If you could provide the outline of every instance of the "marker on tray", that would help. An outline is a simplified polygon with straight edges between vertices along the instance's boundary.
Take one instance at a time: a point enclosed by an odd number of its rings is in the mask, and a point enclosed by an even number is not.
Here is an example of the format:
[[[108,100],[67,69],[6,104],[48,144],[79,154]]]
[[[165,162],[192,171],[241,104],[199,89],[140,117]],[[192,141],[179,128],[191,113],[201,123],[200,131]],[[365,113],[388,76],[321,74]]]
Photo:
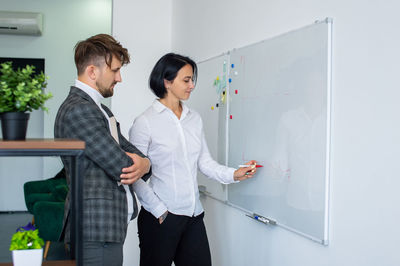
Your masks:
[[[276,221],[269,218],[264,217],[260,215],[254,213],[251,215],[247,214],[245,215],[256,220],[265,224],[270,225],[276,225],[277,223]]]

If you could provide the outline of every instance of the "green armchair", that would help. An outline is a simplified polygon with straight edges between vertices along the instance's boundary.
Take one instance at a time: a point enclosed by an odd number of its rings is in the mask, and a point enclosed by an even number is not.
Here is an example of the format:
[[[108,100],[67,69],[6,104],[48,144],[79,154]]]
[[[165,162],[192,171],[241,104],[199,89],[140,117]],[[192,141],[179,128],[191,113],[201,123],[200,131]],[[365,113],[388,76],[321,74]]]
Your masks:
[[[33,211],[33,207],[36,202],[43,201],[52,201],[56,202],[60,201],[64,201],[66,194],[60,196],[65,196],[61,200],[59,195],[57,194],[56,187],[62,185],[67,185],[64,167],[55,177],[49,179],[37,181],[32,181],[24,183],[24,193],[25,201],[28,212],[34,215]],[[34,224],[34,221],[31,222]]]
[[[39,231],[39,234],[46,242],[44,253],[44,258],[46,259],[51,242],[58,241],[61,233],[64,213],[64,203],[68,192],[68,188],[65,176],[65,172],[63,168],[55,177],[45,180],[35,181],[31,181],[24,184],[24,192],[26,205],[28,210],[34,217],[32,222]]]

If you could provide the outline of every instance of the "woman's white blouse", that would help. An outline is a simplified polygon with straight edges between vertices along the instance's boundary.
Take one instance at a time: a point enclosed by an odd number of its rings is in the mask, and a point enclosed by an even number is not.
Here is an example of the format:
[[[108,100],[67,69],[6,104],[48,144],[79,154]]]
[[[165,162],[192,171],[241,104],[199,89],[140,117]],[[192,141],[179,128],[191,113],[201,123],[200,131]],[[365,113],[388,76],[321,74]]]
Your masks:
[[[202,213],[203,209],[200,201],[197,180],[197,173],[198,169],[205,175],[222,183],[226,184],[235,182],[233,177],[235,169],[221,165],[212,159],[205,140],[202,121],[199,114],[182,103],[183,110],[180,119],[168,108],[156,99],[145,112],[135,119],[129,131],[129,141],[151,160],[152,166],[152,175],[148,184],[140,179],[132,185],[143,207],[157,218],[167,211],[179,215],[196,216]]]

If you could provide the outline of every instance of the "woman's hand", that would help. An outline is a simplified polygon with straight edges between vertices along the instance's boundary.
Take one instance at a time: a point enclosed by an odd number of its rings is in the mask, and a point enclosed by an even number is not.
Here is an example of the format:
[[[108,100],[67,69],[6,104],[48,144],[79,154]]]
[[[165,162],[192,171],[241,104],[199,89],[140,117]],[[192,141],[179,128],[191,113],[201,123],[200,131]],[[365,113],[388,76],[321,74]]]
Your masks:
[[[241,181],[250,178],[254,177],[253,176],[256,172],[257,171],[256,166],[257,162],[254,160],[252,160],[248,162],[245,164],[250,166],[248,167],[242,167],[238,169],[234,172],[234,180],[237,181]]]
[[[168,214],[168,211],[165,212],[165,213],[161,215],[158,219],[159,220],[159,224],[162,224],[165,220]]]

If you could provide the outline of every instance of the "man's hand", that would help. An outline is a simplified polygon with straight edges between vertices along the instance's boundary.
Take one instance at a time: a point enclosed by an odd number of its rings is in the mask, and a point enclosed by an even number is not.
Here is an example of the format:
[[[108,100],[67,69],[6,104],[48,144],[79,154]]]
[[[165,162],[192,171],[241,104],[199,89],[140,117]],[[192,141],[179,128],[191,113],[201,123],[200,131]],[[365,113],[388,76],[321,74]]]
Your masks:
[[[140,157],[139,155],[127,152],[125,153],[133,160],[133,164],[129,167],[125,168],[122,169],[122,173],[120,176],[122,185],[123,184],[128,184],[126,185],[132,184],[144,175],[149,172],[150,168],[150,163],[149,159]]]

